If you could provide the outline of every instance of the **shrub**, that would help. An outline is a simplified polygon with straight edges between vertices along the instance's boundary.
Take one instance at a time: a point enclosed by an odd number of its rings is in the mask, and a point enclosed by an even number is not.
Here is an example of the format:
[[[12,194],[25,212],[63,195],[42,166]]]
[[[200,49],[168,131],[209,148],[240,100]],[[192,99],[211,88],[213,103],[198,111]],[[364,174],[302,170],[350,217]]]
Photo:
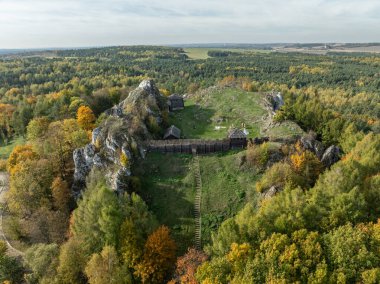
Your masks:
[[[269,150],[268,143],[264,143],[260,145],[258,145],[252,144],[248,145],[247,154],[246,156],[248,164],[251,167],[256,167],[261,170],[265,167],[268,161],[269,157]]]
[[[3,159],[0,159],[0,171],[6,171],[7,165],[7,160]]]
[[[262,192],[268,189],[272,186],[274,186],[277,188],[284,188],[285,185],[292,175],[292,170],[290,165],[284,162],[280,162],[275,164],[265,172],[261,179],[256,184],[256,189],[258,192]]]

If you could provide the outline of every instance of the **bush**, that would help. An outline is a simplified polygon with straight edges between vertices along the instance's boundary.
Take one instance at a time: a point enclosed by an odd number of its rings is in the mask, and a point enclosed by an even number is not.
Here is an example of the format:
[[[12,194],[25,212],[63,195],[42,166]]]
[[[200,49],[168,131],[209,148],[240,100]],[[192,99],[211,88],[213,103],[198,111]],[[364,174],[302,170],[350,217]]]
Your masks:
[[[3,159],[0,159],[0,171],[6,171],[7,165],[7,160]]]
[[[269,150],[268,143],[264,143],[260,145],[258,145],[252,144],[248,145],[247,154],[246,153],[247,162],[250,167],[256,167],[260,170],[264,169],[268,161],[269,157]]]
[[[280,162],[275,164],[265,172],[261,179],[256,184],[256,190],[259,192],[263,192],[268,189],[272,186],[274,186],[279,189],[285,188],[284,187],[286,183],[290,178],[292,175],[292,170],[290,165],[284,162]]]

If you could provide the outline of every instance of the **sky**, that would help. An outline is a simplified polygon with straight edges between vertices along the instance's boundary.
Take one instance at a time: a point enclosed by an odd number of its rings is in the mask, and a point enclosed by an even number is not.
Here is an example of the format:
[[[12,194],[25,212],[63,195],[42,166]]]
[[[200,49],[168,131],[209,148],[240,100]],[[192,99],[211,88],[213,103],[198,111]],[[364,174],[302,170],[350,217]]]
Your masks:
[[[26,48],[73,47],[149,44],[158,45],[200,43],[231,43],[326,42],[380,42],[380,0],[160,0],[7,0],[0,0],[0,48]]]

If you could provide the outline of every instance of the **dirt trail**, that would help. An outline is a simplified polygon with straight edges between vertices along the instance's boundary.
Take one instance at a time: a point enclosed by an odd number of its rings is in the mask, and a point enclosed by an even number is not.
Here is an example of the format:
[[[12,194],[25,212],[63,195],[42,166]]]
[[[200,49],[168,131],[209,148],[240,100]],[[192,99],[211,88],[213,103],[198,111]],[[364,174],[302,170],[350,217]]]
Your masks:
[[[9,177],[7,173],[5,172],[0,172],[0,206],[1,204],[0,213],[0,239],[4,241],[7,244],[8,248],[8,254],[11,256],[15,256],[15,257],[24,255],[22,254],[24,253],[16,249],[10,244],[5,235],[3,229],[3,208],[5,205],[5,194],[8,189],[8,183]]]

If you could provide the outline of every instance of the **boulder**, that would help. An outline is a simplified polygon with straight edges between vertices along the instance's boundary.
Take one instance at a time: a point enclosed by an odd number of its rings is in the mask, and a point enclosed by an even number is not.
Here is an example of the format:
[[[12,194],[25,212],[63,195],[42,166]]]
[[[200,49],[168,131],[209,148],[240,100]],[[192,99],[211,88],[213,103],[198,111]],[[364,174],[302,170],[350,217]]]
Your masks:
[[[303,148],[312,152],[321,160],[322,157],[324,152],[324,147],[322,143],[316,139],[315,135],[310,134],[302,137],[301,136],[300,142]]]
[[[322,157],[321,161],[326,167],[330,167],[335,163],[339,161],[340,157],[340,148],[337,146],[333,145],[329,147],[328,147],[324,153]]]
[[[262,197],[265,199],[271,198],[276,195],[279,191],[275,186],[273,186],[269,188],[266,192],[262,193]]]

